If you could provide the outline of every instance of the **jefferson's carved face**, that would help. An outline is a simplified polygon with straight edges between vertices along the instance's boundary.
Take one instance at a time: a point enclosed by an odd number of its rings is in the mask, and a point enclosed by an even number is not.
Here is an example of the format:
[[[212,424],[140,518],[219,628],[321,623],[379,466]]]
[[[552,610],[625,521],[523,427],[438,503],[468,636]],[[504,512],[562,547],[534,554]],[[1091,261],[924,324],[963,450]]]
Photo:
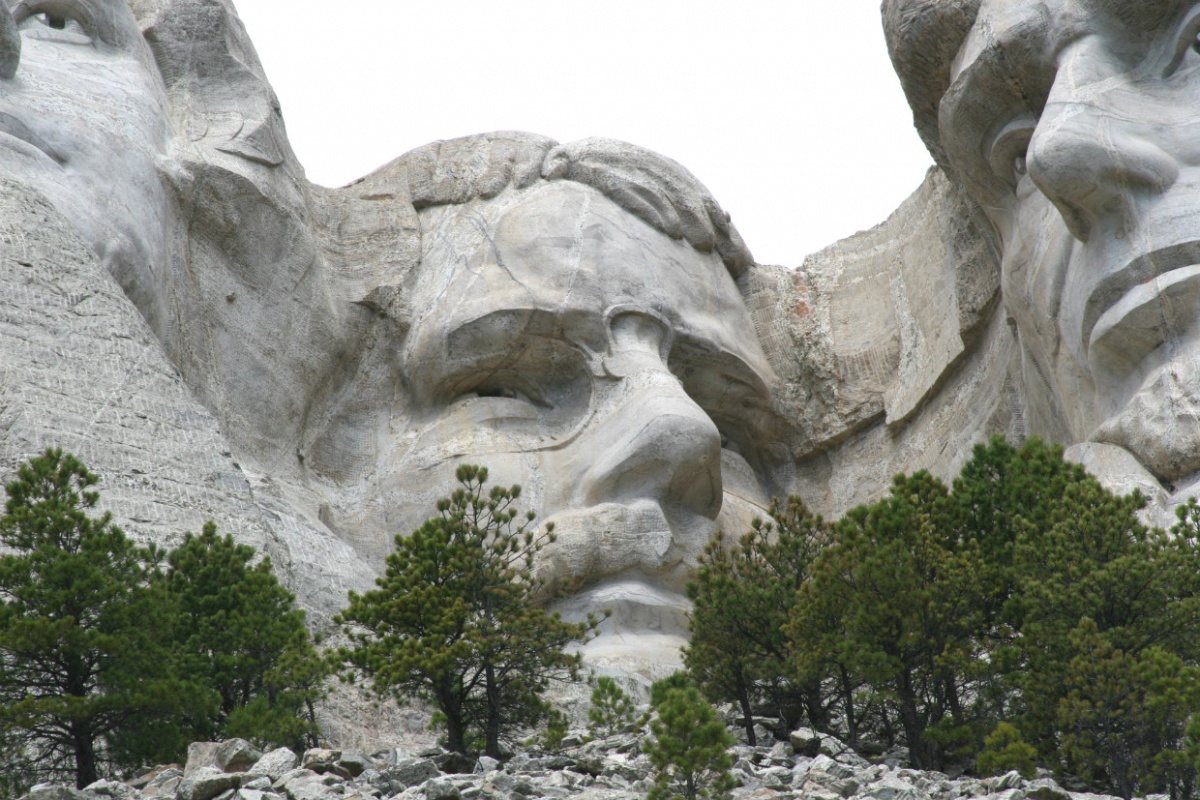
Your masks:
[[[1026,384],[1031,387],[1033,413],[1073,438],[1106,441],[1127,448],[1164,482],[1176,481],[1200,470],[1200,29],[1200,4],[1175,0],[1047,0],[986,0],[954,67],[953,82],[941,104],[941,135],[954,169],[994,221],[1002,238],[1004,295],[1024,345]]]
[[[152,292],[154,282],[142,270],[164,264],[168,206],[155,164],[166,146],[168,126],[164,93],[135,20],[124,0],[22,0],[12,10],[21,41],[21,55],[14,77],[0,80],[0,172],[39,189],[74,225],[129,291]],[[9,13],[0,0],[0,13]]]
[[[372,483],[396,501],[381,504],[393,531],[407,531],[433,514],[427,487],[448,494],[455,465],[465,462],[488,466],[493,484],[522,484],[522,506],[555,523],[558,541],[544,551],[543,572],[550,580],[583,584],[573,606],[586,610],[614,609],[611,626],[683,634],[682,590],[718,524],[738,535],[768,502],[769,445],[776,433],[767,395],[768,368],[741,296],[719,257],[658,233],[593,189],[563,180],[469,204],[423,210],[424,259],[407,301],[413,320],[399,358],[411,395],[407,420],[379,459],[388,473]]]

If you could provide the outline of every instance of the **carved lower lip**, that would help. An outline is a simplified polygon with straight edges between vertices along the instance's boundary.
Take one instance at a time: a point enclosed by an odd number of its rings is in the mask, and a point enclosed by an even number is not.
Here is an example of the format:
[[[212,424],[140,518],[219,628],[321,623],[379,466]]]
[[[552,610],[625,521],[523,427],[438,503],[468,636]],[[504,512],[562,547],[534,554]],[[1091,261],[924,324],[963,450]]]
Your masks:
[[[1100,281],[1093,290],[1086,302],[1081,333],[1089,348],[1107,338],[1112,331],[1122,327],[1122,322],[1129,314],[1146,305],[1182,279],[1188,277],[1186,273],[1171,277],[1172,273],[1200,264],[1200,241],[1193,241],[1162,248],[1135,258],[1124,268]]]
[[[1133,368],[1172,336],[1188,329],[1200,318],[1200,264],[1191,264],[1170,270],[1132,288],[1104,312],[1096,322],[1089,340],[1089,354],[1106,353],[1116,355]]]

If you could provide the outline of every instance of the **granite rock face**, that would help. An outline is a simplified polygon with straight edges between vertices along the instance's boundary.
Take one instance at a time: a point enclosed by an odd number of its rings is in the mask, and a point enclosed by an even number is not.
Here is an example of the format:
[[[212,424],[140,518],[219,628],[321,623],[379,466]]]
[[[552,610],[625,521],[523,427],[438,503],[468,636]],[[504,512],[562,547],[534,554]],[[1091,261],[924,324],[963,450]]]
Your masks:
[[[562,144],[534,134],[502,132],[425,145],[341,190],[310,185],[288,144],[277,102],[229,0],[128,0],[86,18],[0,5],[0,475],[50,445],[72,450],[103,477],[104,504],[132,535],[170,546],[208,519],[267,554],[318,625],[379,573],[394,536],[416,527],[450,489],[454,466],[467,460],[488,466],[494,483],[523,485],[522,504],[555,524],[559,539],[537,566],[543,578],[577,589],[559,608],[568,615],[614,611],[583,655],[594,667],[650,680],[673,670],[687,632],[684,587],[714,530],[741,531],[775,496],[794,492],[829,517],[882,495],[894,473],[924,468],[948,478],[990,434],[1057,439],[1116,488],[1140,487],[1157,500],[1159,518],[1195,484],[1200,446],[1195,314],[1197,185],[1191,46],[1160,47],[1172,24],[1138,4],[1021,3],[1014,0],[886,0],[883,13],[890,48],[920,131],[939,165],[889,220],[787,268],[757,264],[719,204],[681,165],[632,145],[598,139]],[[339,711],[338,744],[396,723],[363,702]]]

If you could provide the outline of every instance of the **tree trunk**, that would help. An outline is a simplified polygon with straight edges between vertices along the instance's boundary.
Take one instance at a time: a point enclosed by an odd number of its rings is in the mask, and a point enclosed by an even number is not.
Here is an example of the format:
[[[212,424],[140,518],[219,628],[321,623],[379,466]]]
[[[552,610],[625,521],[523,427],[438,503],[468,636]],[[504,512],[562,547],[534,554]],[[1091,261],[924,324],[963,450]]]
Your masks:
[[[485,689],[487,705],[485,727],[485,754],[490,757],[500,759],[501,755],[499,743],[499,735],[501,724],[500,690],[496,683],[496,678],[493,665],[489,662],[485,667]]]
[[[73,747],[75,751],[76,773],[76,789],[82,789],[95,782],[99,779],[94,743],[88,726],[84,723],[77,723],[72,726]]]
[[[754,729],[754,725],[748,687],[744,672],[739,666],[737,672],[737,686],[738,700],[742,711],[743,725],[746,731],[749,746],[756,747],[757,743]]]
[[[840,679],[847,727],[848,743],[853,749],[858,747],[858,718],[855,712],[852,682],[848,671],[843,664],[839,664]]]
[[[913,766],[918,769],[927,770],[933,768],[923,740],[924,727],[921,722],[917,706],[916,692],[912,685],[911,674],[905,669],[899,676],[898,685],[898,699],[901,721]]]

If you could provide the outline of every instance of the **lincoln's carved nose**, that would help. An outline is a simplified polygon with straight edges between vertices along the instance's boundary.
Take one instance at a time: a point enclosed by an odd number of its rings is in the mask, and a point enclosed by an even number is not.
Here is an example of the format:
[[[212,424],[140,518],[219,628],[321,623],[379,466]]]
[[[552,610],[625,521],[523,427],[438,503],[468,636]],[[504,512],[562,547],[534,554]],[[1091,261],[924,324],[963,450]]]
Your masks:
[[[1062,69],[1032,138],[1027,158],[1028,174],[1042,193],[1054,203],[1075,239],[1086,242],[1096,227],[1109,226],[1118,234],[1132,227],[1133,200],[1168,190],[1179,176],[1179,163],[1155,141],[1158,131],[1141,98],[1119,83],[1110,91],[1096,91],[1093,83],[1084,81],[1077,87],[1078,71]]]
[[[604,409],[602,419],[591,433],[595,459],[585,473],[580,498],[585,505],[649,498],[658,500],[665,509],[674,507],[714,519],[720,510],[722,500],[720,435],[713,421],[687,394],[665,363],[664,337],[670,334],[658,320],[632,313],[613,320],[612,349],[604,364],[611,377],[621,382],[614,407]]]

